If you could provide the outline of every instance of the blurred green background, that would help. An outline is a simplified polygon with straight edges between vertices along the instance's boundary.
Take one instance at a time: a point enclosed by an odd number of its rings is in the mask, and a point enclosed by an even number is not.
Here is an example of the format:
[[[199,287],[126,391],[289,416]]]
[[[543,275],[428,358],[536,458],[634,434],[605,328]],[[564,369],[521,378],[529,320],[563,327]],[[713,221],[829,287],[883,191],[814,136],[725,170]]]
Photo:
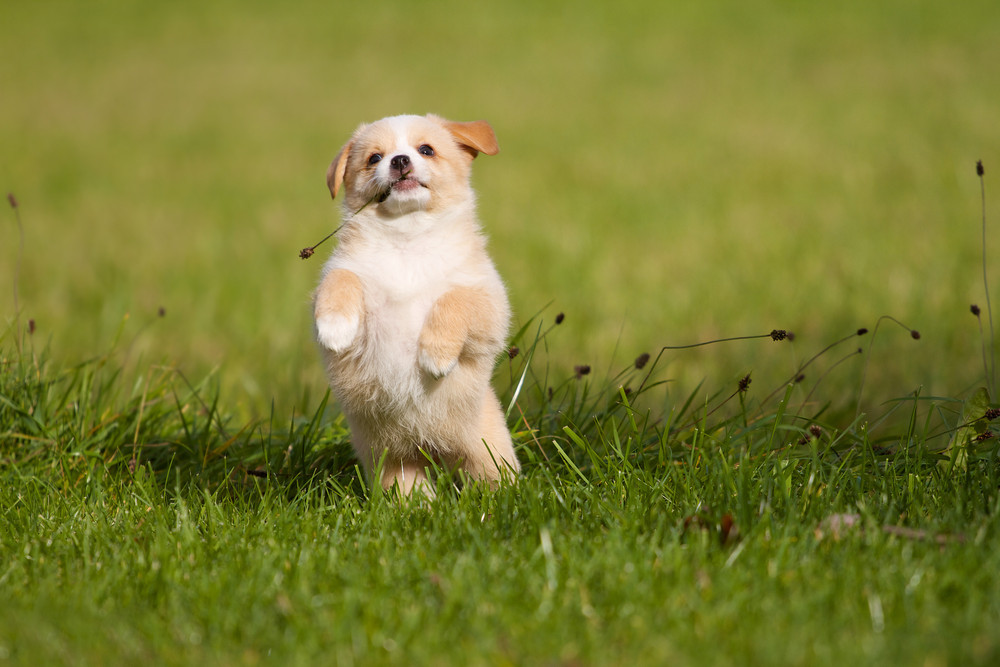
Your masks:
[[[828,342],[891,313],[924,334],[916,344],[902,329],[883,329],[875,342],[866,394],[878,402],[924,386],[926,392],[954,395],[982,374],[979,333],[968,304],[982,302],[980,184],[973,165],[985,161],[989,204],[1000,162],[1000,8],[995,0],[847,2],[372,2],[6,2],[0,3],[0,186],[18,197],[25,238],[18,292],[23,318],[35,320],[34,342],[69,360],[100,354],[118,337],[132,360],[174,363],[193,379],[217,366],[229,399],[256,411],[301,409],[325,388],[312,338],[308,299],[329,245],[305,262],[296,255],[335,228],[340,214],[324,187],[325,167],[358,123],[393,114],[434,112],[457,120],[490,119],[502,153],[478,159],[474,172],[481,216],[520,322],[565,311],[566,321],[549,340],[553,364],[617,368],[664,345],[787,328],[799,333],[793,348],[758,342],[667,355],[664,373],[689,391],[699,381],[720,389],[751,369],[756,383],[779,379]],[[0,313],[13,323],[18,230],[10,209],[0,217]],[[825,385],[831,394],[856,397],[861,358],[831,374]],[[993,234],[987,247],[992,258],[1000,244]]]

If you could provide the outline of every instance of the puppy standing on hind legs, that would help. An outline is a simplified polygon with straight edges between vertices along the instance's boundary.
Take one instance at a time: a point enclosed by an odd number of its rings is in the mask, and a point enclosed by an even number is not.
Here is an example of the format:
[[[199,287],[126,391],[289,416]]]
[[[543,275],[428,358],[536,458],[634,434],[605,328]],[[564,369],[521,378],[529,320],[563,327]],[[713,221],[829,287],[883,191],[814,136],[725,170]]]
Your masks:
[[[457,123],[430,115],[392,117],[360,126],[332,163],[326,177],[332,196],[345,192],[339,242],[323,269],[322,280],[313,298],[316,330],[331,385],[351,428],[354,449],[369,479],[380,464],[382,487],[398,486],[405,495],[416,489],[433,493],[425,472],[429,456],[435,463],[495,485],[503,477],[513,480],[519,468],[500,403],[490,384],[494,361],[503,349],[511,313],[504,286],[490,258],[475,213],[475,199],[468,179],[473,159],[480,153],[494,155],[499,151],[492,128],[484,121]]]

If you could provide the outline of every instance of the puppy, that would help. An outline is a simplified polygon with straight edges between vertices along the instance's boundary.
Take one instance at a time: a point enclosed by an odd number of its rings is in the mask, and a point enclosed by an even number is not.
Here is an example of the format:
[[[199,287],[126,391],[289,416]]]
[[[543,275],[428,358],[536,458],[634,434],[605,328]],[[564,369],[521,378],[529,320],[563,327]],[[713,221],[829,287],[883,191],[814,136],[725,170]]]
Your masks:
[[[495,359],[503,349],[511,312],[503,283],[488,254],[476,217],[474,195],[469,182],[472,160],[480,153],[495,155],[499,150],[492,127],[486,122],[451,122],[435,116],[394,116],[360,126],[329,167],[326,180],[332,197],[344,190],[343,219],[336,249],[323,268],[321,282],[314,295],[315,326],[331,385],[351,428],[353,447],[369,479],[381,461],[381,486],[388,489],[396,485],[406,495],[417,489],[432,495],[426,472],[431,462],[495,485],[503,477],[513,478],[520,468],[499,401],[490,384]]]

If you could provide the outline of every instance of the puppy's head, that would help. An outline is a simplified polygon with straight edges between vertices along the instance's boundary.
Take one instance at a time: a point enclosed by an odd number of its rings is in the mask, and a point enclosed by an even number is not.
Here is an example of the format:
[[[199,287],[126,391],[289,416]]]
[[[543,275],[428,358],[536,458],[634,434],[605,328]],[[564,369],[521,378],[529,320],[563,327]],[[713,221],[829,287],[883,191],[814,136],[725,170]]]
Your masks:
[[[423,116],[406,115],[390,117],[359,127],[331,164],[327,174],[327,184],[334,198],[342,188],[345,192],[345,208],[352,213],[365,208],[373,208],[381,215],[392,217],[419,210],[435,212],[470,198],[469,173],[472,160],[481,152],[493,156],[499,149],[492,128],[485,120],[465,123],[448,121],[433,115]]]

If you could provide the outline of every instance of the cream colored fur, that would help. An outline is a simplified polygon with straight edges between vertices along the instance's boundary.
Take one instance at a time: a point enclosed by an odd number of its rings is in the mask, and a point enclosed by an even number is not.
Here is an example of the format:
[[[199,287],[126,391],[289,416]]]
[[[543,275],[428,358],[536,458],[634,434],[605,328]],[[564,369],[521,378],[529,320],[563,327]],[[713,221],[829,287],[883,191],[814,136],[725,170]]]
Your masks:
[[[469,183],[470,166],[477,153],[495,154],[498,149],[492,128],[484,121],[457,124],[434,116],[396,116],[361,126],[331,164],[326,180],[333,196],[344,189],[344,219],[337,246],[323,270],[322,279],[314,297],[316,331],[332,388],[351,426],[353,447],[369,478],[382,460],[382,487],[397,485],[404,494],[419,489],[431,494],[427,478],[428,456],[437,464],[494,484],[503,477],[513,478],[519,467],[500,404],[490,384],[494,361],[503,348],[511,314],[504,286],[489,256],[475,213],[474,195]]]

